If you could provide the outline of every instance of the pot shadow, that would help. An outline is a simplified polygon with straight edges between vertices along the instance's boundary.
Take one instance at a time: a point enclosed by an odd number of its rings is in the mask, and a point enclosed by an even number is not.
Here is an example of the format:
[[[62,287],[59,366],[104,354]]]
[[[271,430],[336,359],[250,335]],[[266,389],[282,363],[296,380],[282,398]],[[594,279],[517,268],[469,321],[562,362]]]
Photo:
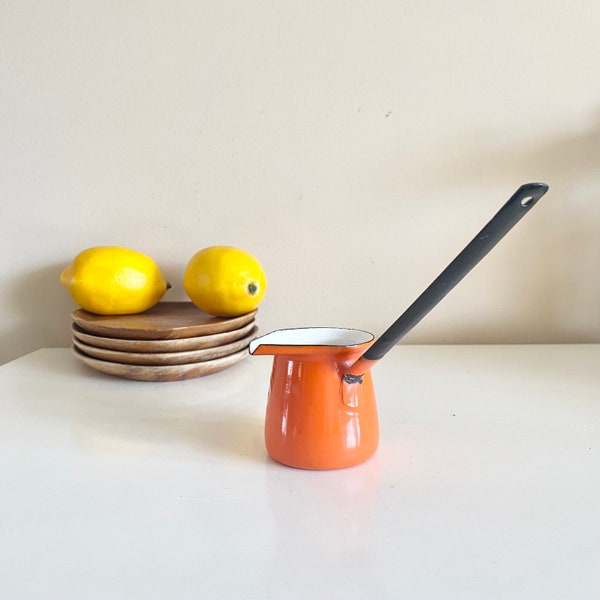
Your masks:
[[[184,417],[173,415],[154,416],[144,415],[122,415],[109,422],[90,421],[88,417],[76,424],[77,436],[83,445],[93,452],[122,455],[161,454],[170,447],[185,447],[202,456],[205,461],[221,461],[225,458],[255,462],[265,462],[267,458],[262,439],[263,423],[258,418],[230,416],[220,418],[207,413]]]
[[[110,422],[107,427],[97,421],[91,426],[90,422],[80,423],[78,430],[78,436],[87,447],[104,452],[131,453],[157,453],[165,446],[184,446],[203,456],[204,460],[212,461],[221,460],[225,457],[254,462],[259,461],[263,462],[267,459],[262,437],[263,431],[263,422],[259,419],[249,416],[221,415],[196,410],[194,414],[185,416],[175,414],[151,415],[138,414],[134,415],[120,415],[118,420]]]
[[[123,457],[144,454],[156,455],[169,453],[171,448],[184,447],[203,455],[208,460],[220,460],[228,456],[244,460],[265,462],[266,458],[263,439],[264,418],[252,413],[240,400],[246,398],[243,390],[252,390],[255,377],[252,367],[242,362],[222,371],[205,377],[174,382],[145,382],[122,379],[94,371],[74,358],[65,371],[64,355],[59,356],[31,355],[28,359],[35,362],[36,379],[28,383],[29,392],[21,400],[23,409],[44,419],[59,420],[67,424],[81,445],[94,453],[115,454]],[[80,382],[75,393],[65,394],[64,377],[76,376]]]

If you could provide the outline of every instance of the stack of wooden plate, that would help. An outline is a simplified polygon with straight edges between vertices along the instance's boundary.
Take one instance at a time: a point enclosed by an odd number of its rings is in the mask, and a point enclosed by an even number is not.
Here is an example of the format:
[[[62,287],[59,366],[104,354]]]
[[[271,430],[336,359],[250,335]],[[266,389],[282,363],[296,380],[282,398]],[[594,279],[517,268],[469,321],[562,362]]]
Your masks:
[[[105,373],[126,378],[147,381],[172,381],[204,376],[224,369],[240,361],[248,355],[248,344],[257,334],[255,323],[256,311],[234,318],[213,317],[203,312],[189,302],[161,302],[150,310],[136,315],[100,316],[80,309],[72,312],[73,354],[88,366]]]

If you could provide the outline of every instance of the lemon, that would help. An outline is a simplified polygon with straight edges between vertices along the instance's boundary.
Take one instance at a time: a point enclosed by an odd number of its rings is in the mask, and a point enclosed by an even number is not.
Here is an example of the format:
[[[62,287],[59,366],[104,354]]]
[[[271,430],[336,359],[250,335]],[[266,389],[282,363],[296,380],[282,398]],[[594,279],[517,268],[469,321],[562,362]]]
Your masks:
[[[231,246],[212,246],[199,251],[189,260],[184,273],[184,290],[195,305],[207,313],[216,316],[230,317],[245,314],[256,309],[260,303],[266,291],[267,283],[265,274],[259,261],[246,251]]]
[[[90,312],[103,315],[134,314],[147,310],[157,304],[170,286],[166,281],[156,263],[145,254],[126,248],[114,246],[100,246],[87,249],[78,254],[70,265],[61,273],[60,282],[69,290],[74,301],[82,308]]]

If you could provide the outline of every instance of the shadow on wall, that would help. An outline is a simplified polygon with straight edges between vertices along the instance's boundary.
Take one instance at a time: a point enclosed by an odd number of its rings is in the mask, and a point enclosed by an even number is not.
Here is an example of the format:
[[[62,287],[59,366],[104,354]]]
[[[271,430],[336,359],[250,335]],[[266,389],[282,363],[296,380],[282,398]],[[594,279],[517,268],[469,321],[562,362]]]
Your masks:
[[[426,170],[416,175],[431,182],[434,187],[468,190],[477,187],[506,185],[507,181],[517,185],[530,181],[544,181],[550,185],[550,191],[535,215],[541,240],[531,254],[522,244],[507,245],[506,252],[511,253],[511,263],[520,265],[508,274],[507,287],[517,291],[519,305],[512,314],[518,319],[517,327],[524,333],[514,338],[515,323],[495,322],[460,324],[449,328],[441,335],[426,335],[421,343],[583,343],[600,342],[600,119],[593,127],[580,134],[537,144],[493,149],[481,135],[473,136],[473,144],[469,145],[463,137],[460,143],[461,151],[454,152],[451,163],[443,158],[426,164]],[[465,154],[464,147],[474,150]]]
[[[2,332],[3,343],[0,349],[0,364],[44,346],[69,346],[71,337],[70,332],[71,322],[70,315],[74,307],[69,294],[59,283],[59,276],[65,265],[54,264],[14,278],[8,286],[12,311],[15,318],[10,330]]]
[[[66,262],[45,267],[15,278],[9,283],[11,312],[15,317],[11,329],[2,332],[3,343],[0,349],[0,365],[42,347],[71,347],[71,312],[77,308],[68,291],[59,283],[60,274],[70,261]],[[169,281],[174,281],[173,288],[168,291],[168,300],[185,300],[184,293],[181,287],[182,274],[180,265],[170,265],[162,270]]]

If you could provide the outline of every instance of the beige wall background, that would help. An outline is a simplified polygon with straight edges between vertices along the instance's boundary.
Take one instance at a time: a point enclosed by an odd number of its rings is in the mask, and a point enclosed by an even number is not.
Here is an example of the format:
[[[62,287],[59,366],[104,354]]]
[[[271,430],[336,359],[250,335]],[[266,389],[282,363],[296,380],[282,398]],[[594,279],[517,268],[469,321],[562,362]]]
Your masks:
[[[69,346],[71,299],[58,282],[59,273],[81,249],[100,244],[125,245],[150,254],[161,266],[174,287],[164,299],[185,300],[181,282],[186,261],[197,249],[214,244],[232,244],[253,252],[264,264],[270,288],[258,316],[262,333],[278,327],[313,325],[350,326],[381,333],[420,293],[524,181],[546,181],[552,190],[488,257],[408,336],[403,343],[600,342],[600,3],[593,0],[571,3],[549,0],[486,2],[467,0],[297,2],[268,0],[69,2],[0,2],[0,197],[2,203],[0,273],[1,362],[43,346]]]

